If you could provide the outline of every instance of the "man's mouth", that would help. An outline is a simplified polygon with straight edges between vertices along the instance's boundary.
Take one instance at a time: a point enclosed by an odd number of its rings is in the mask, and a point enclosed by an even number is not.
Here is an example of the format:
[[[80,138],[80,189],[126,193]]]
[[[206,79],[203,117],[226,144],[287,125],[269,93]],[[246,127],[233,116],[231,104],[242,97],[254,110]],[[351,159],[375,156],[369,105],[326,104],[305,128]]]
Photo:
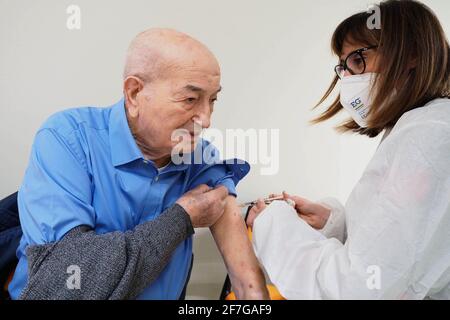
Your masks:
[[[189,142],[188,141],[192,142],[196,142],[200,137],[202,132],[194,130],[192,131],[185,129],[179,129],[182,131],[179,131],[175,138],[178,142],[179,143],[185,140],[185,142]]]

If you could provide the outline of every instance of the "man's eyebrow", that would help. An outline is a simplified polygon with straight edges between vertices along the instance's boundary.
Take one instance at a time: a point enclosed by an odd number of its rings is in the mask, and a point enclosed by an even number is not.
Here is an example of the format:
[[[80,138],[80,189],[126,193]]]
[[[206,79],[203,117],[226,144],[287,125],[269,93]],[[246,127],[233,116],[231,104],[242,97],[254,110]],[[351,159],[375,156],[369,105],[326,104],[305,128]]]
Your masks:
[[[203,89],[203,88],[192,85],[187,85],[182,89],[185,90],[195,92],[204,92],[207,91]],[[219,93],[222,89],[221,85],[218,90],[217,89],[216,93]]]

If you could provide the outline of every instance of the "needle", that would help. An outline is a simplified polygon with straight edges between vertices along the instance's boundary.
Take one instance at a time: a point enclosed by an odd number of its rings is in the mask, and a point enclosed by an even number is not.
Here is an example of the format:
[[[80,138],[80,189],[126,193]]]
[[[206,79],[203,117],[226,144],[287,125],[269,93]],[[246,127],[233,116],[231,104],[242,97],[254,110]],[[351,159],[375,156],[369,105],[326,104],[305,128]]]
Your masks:
[[[280,196],[276,197],[268,198],[264,199],[264,203],[267,204],[269,204],[274,201],[279,200],[283,200],[284,198],[284,196]],[[239,205],[240,208],[256,205],[257,201],[256,199],[255,201],[244,203]]]

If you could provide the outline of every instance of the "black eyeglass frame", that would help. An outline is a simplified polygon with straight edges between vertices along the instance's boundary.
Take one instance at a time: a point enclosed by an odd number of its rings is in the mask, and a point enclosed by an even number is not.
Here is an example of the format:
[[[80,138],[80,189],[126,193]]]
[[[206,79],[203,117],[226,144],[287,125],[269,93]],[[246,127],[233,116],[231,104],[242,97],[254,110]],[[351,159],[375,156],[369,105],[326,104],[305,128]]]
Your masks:
[[[372,46],[361,48],[350,53],[348,55],[344,61],[344,63],[339,64],[335,66],[334,70],[339,79],[343,79],[339,73],[337,68],[342,67],[344,72],[348,69],[352,75],[361,74],[365,72],[367,65],[366,66],[366,61],[362,53],[372,49],[379,47],[375,45],[373,46]],[[357,73],[352,70],[352,69],[348,67],[347,62],[350,57],[355,54],[357,54],[362,59],[364,66],[363,70],[361,73]]]

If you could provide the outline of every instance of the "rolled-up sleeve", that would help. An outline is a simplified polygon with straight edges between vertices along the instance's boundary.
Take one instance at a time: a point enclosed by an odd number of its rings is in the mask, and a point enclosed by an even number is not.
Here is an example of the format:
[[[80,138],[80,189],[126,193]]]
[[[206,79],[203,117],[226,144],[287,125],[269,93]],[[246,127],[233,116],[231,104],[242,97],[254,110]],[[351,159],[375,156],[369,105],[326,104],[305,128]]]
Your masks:
[[[238,159],[230,159],[223,161],[219,161],[216,163],[205,166],[191,181],[189,189],[192,189],[201,184],[206,184],[212,188],[222,185],[226,187],[230,195],[237,196],[236,187],[241,180],[247,175],[250,170],[250,165],[245,161]]]

